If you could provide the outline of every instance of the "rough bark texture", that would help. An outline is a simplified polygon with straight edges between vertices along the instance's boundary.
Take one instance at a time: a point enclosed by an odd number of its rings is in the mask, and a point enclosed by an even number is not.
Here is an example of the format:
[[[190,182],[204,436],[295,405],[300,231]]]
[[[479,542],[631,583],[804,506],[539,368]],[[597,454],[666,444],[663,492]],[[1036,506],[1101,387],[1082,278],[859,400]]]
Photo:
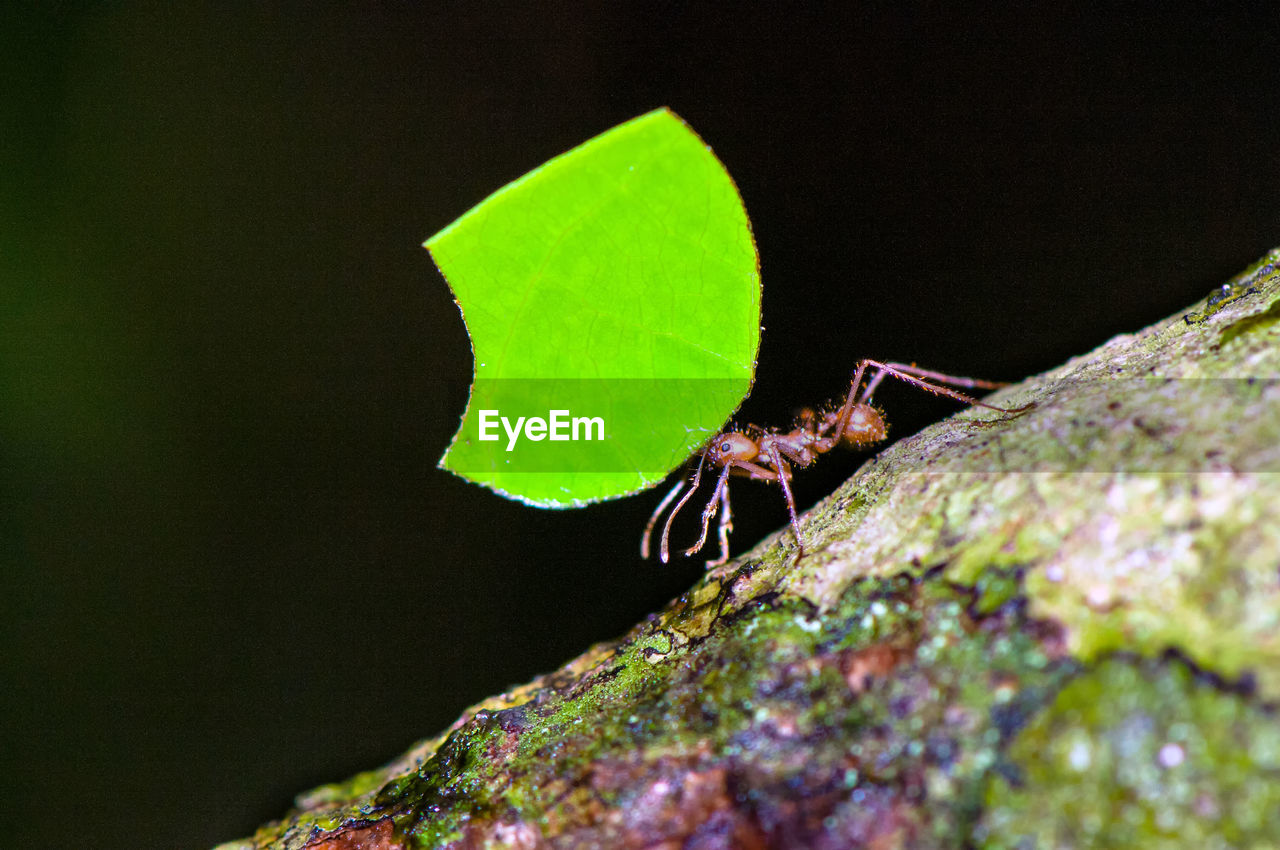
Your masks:
[[[1280,847],[1280,398],[1280,255],[1277,249],[1204,303],[1000,393],[997,404],[1036,406],[1012,419],[970,409],[884,451],[802,520],[809,549],[798,565],[786,529],[714,573],[615,643],[595,646],[563,669],[468,710],[445,734],[421,743],[389,766],[299,796],[298,809],[231,848],[606,847]]]

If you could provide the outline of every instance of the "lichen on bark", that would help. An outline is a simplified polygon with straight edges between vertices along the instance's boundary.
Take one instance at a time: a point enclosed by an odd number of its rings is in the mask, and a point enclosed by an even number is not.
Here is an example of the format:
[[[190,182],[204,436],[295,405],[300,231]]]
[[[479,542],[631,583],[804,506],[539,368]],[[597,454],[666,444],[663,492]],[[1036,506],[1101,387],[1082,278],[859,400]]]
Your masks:
[[[616,642],[595,647],[557,672],[468,710],[450,729],[380,769],[299,796],[297,809],[230,848],[573,847],[836,847],[1279,846],[1280,733],[1280,250],[1272,252],[1200,305],[999,393],[996,404],[1036,406],[1022,415],[1002,418],[971,409],[888,448],[802,519],[808,547],[799,563],[787,529],[719,569]]]

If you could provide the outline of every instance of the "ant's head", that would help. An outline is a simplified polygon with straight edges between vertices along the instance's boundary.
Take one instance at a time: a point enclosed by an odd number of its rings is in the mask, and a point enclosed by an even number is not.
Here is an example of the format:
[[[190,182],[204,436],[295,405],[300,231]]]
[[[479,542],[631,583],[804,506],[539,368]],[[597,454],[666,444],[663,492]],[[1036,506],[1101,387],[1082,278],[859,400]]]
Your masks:
[[[749,461],[755,458],[759,452],[759,447],[756,441],[741,432],[727,432],[716,436],[707,447],[704,453],[707,460],[714,466],[725,466],[733,461]]]
[[[887,438],[887,424],[881,412],[867,402],[854,405],[850,412],[847,424],[841,438],[845,444],[853,448],[861,449],[882,441]]]

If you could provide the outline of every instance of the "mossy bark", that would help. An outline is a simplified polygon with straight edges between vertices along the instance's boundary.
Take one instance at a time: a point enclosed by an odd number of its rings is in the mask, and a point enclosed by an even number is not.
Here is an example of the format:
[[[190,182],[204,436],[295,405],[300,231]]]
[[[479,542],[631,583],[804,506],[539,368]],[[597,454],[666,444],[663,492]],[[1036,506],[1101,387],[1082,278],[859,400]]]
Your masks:
[[[383,768],[299,796],[297,810],[230,848],[573,847],[1280,847],[1280,546],[1280,251],[1274,251],[1201,305],[1001,392],[994,403],[1035,407],[1012,418],[973,408],[887,449],[802,520],[808,549],[799,563],[787,529],[723,567],[615,643],[594,647],[559,671],[470,709],[451,728]]]

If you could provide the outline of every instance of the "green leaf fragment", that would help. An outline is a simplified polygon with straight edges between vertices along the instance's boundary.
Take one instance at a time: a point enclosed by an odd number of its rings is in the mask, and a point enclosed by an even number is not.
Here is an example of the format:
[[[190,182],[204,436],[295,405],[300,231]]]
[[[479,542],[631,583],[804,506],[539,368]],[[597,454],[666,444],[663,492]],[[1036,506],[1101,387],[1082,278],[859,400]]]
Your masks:
[[[509,497],[542,507],[572,507],[635,493],[660,481],[721,427],[751,388],[759,339],[760,283],[756,250],[742,201],[728,173],[700,138],[673,113],[662,108],[614,128],[503,187],[425,243],[453,291],[472,340],[476,374],[466,414],[440,466]],[[516,439],[488,413],[490,441],[480,439],[481,411],[496,411],[513,427],[519,418],[558,419],[562,440],[521,429]],[[602,440],[572,439],[572,419],[602,420]]]

